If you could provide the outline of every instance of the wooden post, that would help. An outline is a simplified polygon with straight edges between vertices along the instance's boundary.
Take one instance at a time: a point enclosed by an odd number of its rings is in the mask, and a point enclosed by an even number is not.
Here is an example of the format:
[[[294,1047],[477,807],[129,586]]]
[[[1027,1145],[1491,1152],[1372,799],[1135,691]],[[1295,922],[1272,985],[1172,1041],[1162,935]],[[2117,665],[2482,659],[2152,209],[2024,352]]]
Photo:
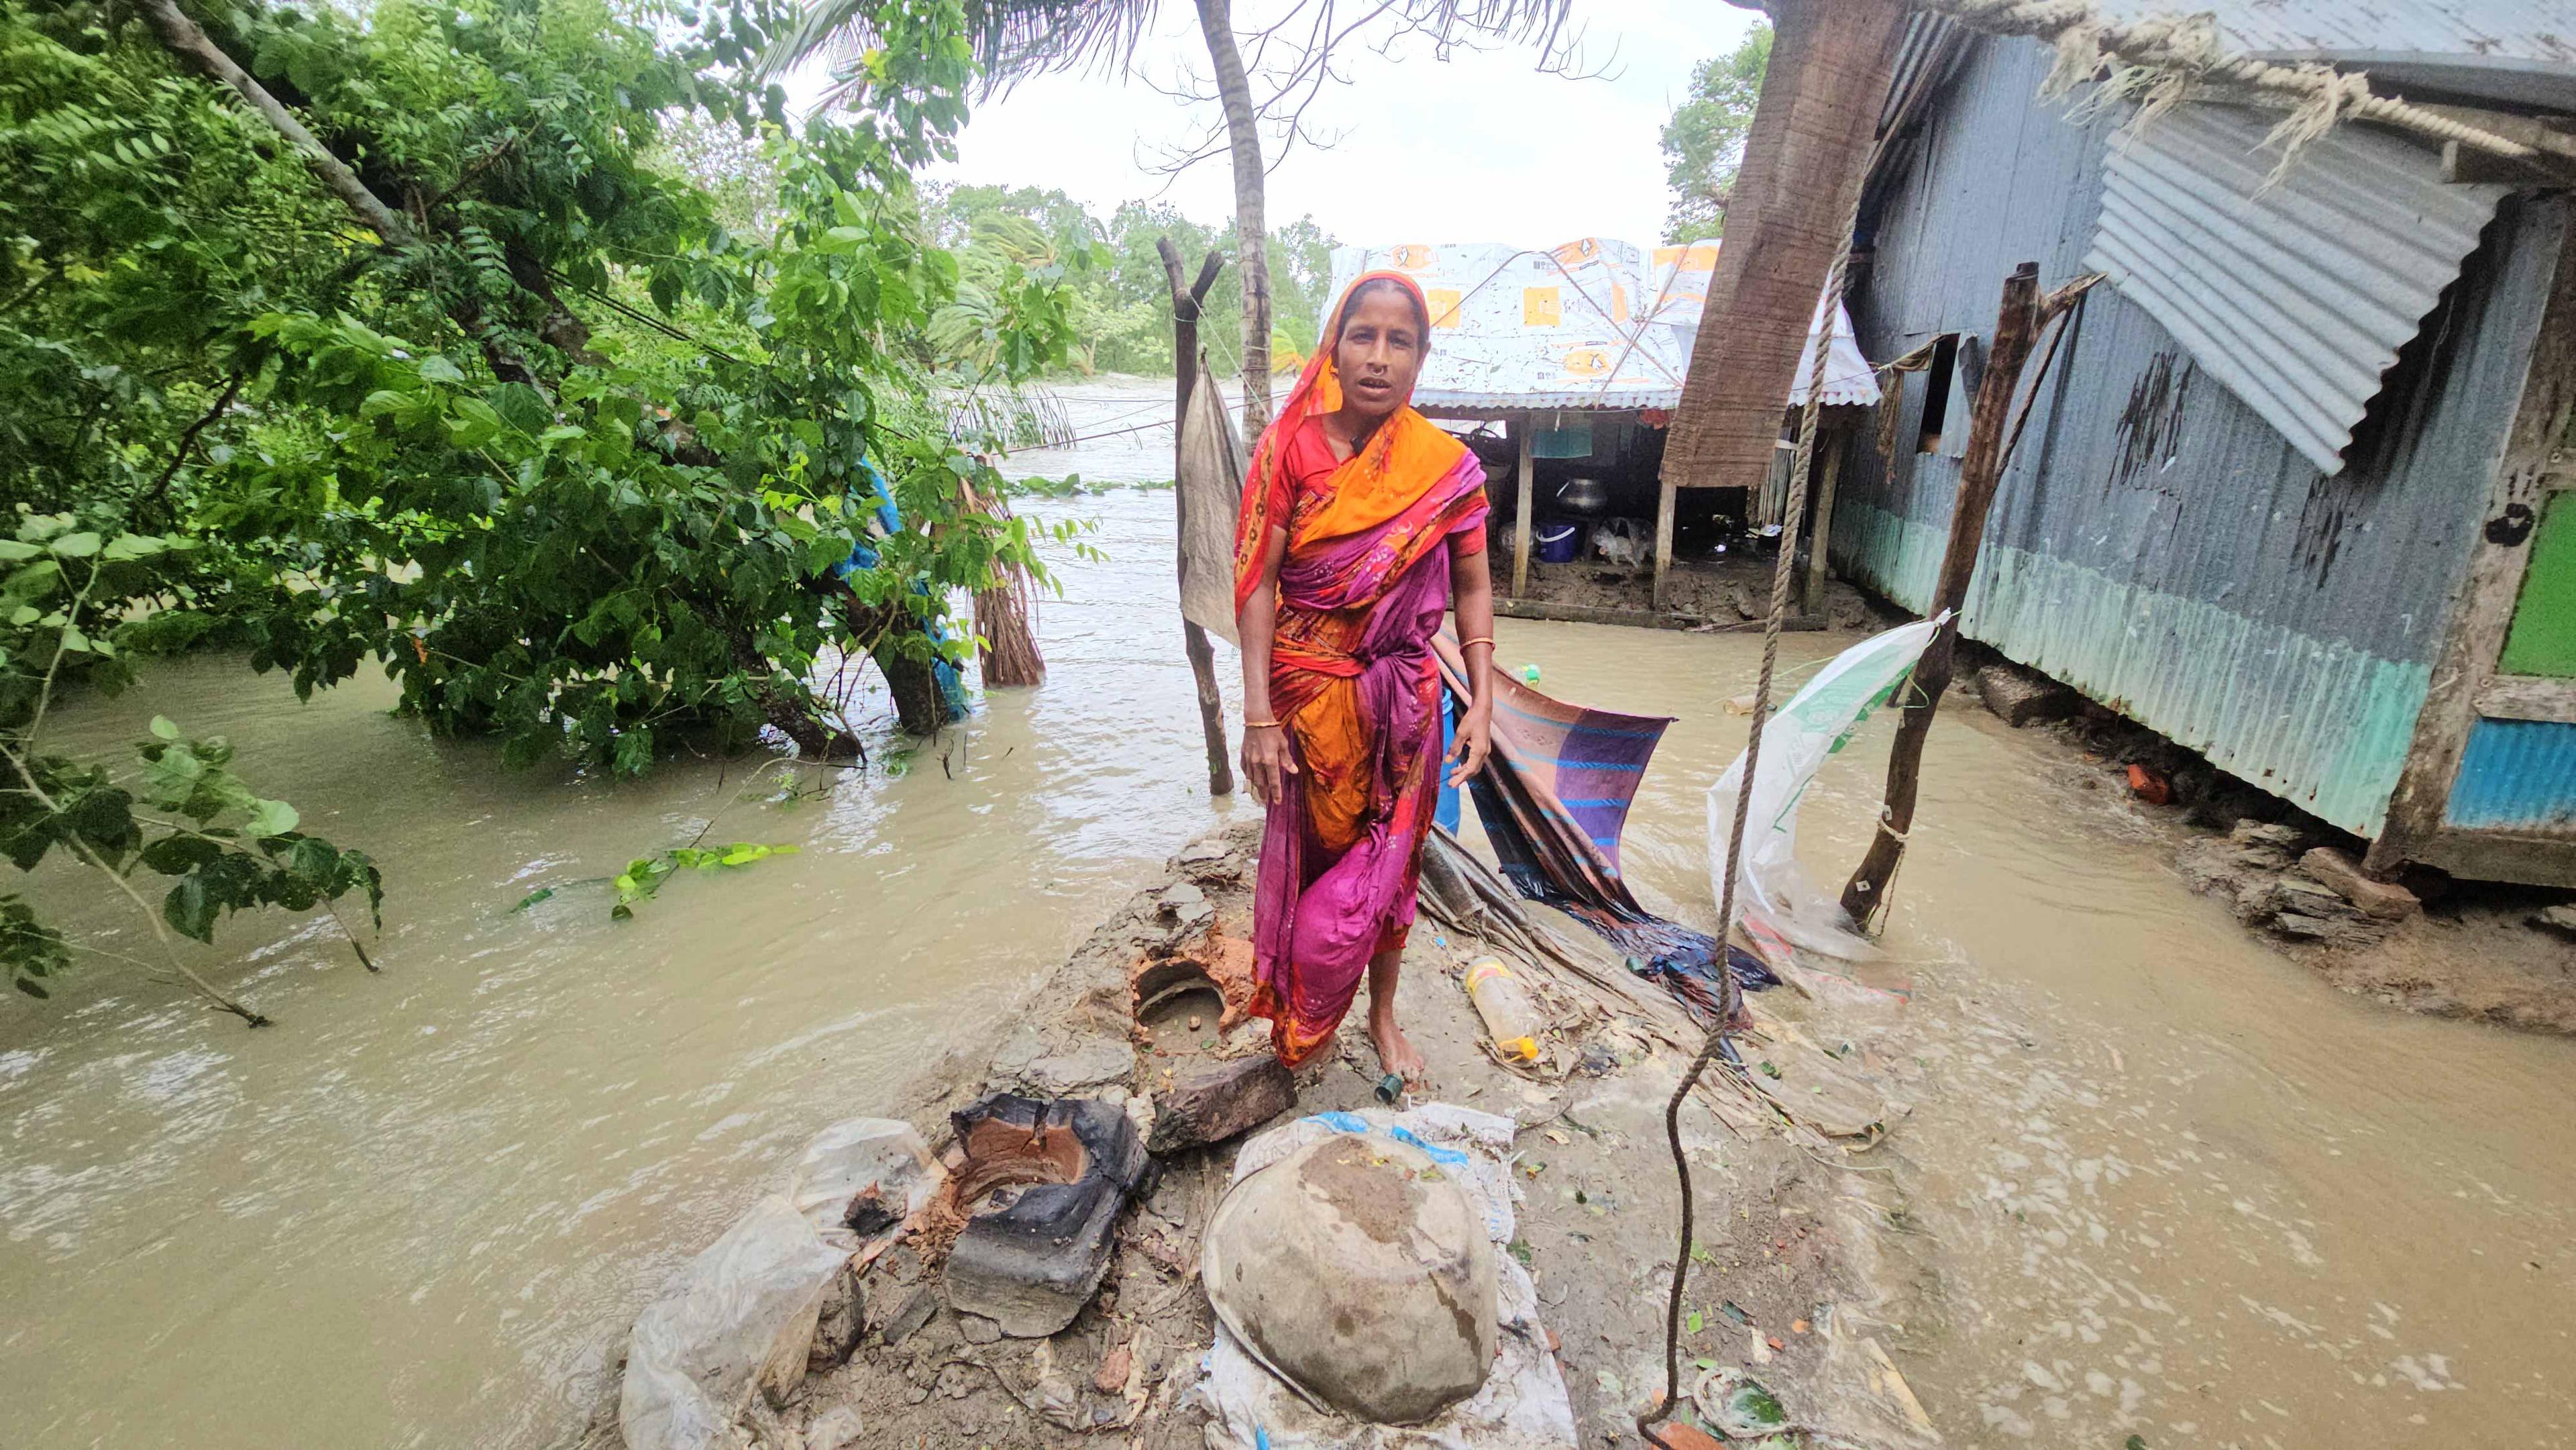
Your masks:
[[[2006,280],[1988,359],[1971,411],[1970,430],[1947,544],[1927,615],[1950,611],[1954,618],[1934,635],[1913,672],[1914,697],[1902,711],[1890,761],[1882,818],[1869,850],[1841,893],[1841,905],[1853,923],[1867,930],[1884,905],[1886,889],[1901,861],[1916,802],[1922,749],[1939,701],[1951,678],[1958,627],[1956,614],[1964,602],[2002,469],[2004,439],[2021,373],[2044,322],[2035,262],[2025,262]]]
[[[1803,582],[1800,613],[1811,618],[1824,614],[1828,572],[1828,549],[1834,504],[1843,457],[1849,446],[1852,429],[1845,425],[1837,425],[1820,461],[1820,476],[1811,492],[1810,513],[1812,518],[1809,565]]]
[[[1520,416],[1514,429],[1516,444],[1516,479],[1517,495],[1514,539],[1511,595],[1515,598],[1526,597],[1530,557],[1534,503],[1534,462],[1532,450],[1535,414],[1525,413]]]
[[[1222,269],[1221,255],[1213,249],[1208,253],[1194,282],[1184,287],[1180,255],[1167,236],[1156,243],[1173,293],[1176,382],[1175,386],[1176,540],[1187,540],[1188,490],[1177,483],[1182,431],[1198,372],[1197,325],[1205,295]],[[1221,695],[1215,677],[1212,647],[1202,626],[1183,618],[1184,650],[1193,671],[1207,753],[1211,796],[1229,796],[1234,785]],[[1186,548],[1175,549],[1182,589],[1187,590],[1189,561]]]
[[[1668,576],[1672,558],[1677,498],[1676,484],[1668,476],[1660,482],[1656,522],[1650,606],[1655,612],[1665,609],[1668,593]]]

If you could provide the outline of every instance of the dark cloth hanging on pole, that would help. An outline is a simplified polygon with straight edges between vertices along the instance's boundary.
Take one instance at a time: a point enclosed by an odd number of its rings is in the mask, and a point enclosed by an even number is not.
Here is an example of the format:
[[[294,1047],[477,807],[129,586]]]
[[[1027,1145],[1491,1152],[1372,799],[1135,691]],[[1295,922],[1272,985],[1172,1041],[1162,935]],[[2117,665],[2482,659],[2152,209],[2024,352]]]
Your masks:
[[[1208,376],[1196,335],[1203,299],[1221,269],[1221,254],[1211,249],[1193,282],[1185,284],[1180,254],[1168,236],[1156,241],[1172,294],[1176,371],[1175,383],[1176,559],[1182,605],[1184,648],[1194,676],[1213,798],[1230,795],[1234,784],[1221,696],[1215,677],[1211,630],[1233,643],[1236,634],[1231,605],[1232,552],[1242,467],[1220,394]]]
[[[1712,936],[1645,911],[1625,885],[1619,864],[1620,838],[1631,803],[1669,718],[1633,716],[1563,703],[1497,673],[1489,763],[1467,786],[1502,874],[1521,895],[1566,912],[1628,955],[1632,969],[1664,986],[1703,1021],[1715,1021],[1723,996],[1715,975],[1719,944]],[[1434,642],[1442,674],[1453,701],[1469,699],[1463,658],[1452,633],[1444,631]],[[1730,945],[1726,959],[1740,986],[1753,990],[1776,983],[1777,977],[1753,954]]]

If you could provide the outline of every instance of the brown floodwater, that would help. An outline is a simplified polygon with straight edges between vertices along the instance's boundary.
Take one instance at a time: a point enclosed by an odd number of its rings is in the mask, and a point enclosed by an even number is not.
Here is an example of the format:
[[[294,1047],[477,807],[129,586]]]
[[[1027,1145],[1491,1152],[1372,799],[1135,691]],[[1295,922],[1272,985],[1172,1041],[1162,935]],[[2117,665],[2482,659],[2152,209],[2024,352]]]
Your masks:
[[[1883,1337],[1950,1444],[1983,1445],[2293,1447],[2570,1445],[2576,1428],[2576,1042],[2410,1016],[2335,990],[2239,928],[2218,900],[2191,895],[2169,865],[2168,835],[2063,746],[1974,710],[1944,710],[1929,740],[1924,789],[1885,940],[1887,959],[1857,974],[1914,991],[1894,1040],[1911,1113],[1873,1155],[1869,1198],[1902,1210]],[[1543,690],[1681,719],[1671,730],[1626,835],[1627,872],[1647,896],[1710,924],[1703,785],[1741,748],[1746,721],[1718,703],[1752,687],[1758,636],[1696,637],[1505,621],[1501,662],[1540,664]],[[1801,811],[1800,854],[1818,880],[1836,884],[1858,860],[1874,821],[1889,732],[1883,721],[1823,772]],[[1829,657],[1841,637],[1789,635],[1783,668]]]
[[[1169,492],[1122,491],[1027,506],[1040,517],[1094,517],[1105,561],[1059,560],[1066,596],[1039,605],[1049,683],[991,696],[968,723],[901,760],[881,690],[857,712],[876,744],[872,769],[780,768],[770,760],[667,760],[639,782],[502,770],[492,747],[429,739],[373,675],[298,703],[285,680],[218,657],[157,668],[126,696],[73,702],[60,737],[108,748],[141,736],[154,713],[232,740],[247,778],[301,808],[307,828],[374,854],[389,882],[377,977],[359,968],[327,918],[235,917],[191,962],[277,1020],[255,1032],[121,963],[86,961],[47,1004],[7,994],[0,1018],[0,1445],[545,1447],[581,1428],[629,1321],[661,1281],[785,1170],[811,1132],[876,1110],[944,1047],[989,1032],[993,1014],[1192,834],[1237,807],[1209,801],[1190,676],[1179,648]],[[801,848],[719,879],[680,873],[628,923],[611,923],[605,885],[570,885],[526,912],[511,907],[539,886],[600,876],[704,834]],[[35,894],[54,915],[104,947],[149,956],[150,939],[124,900],[73,874],[47,873]],[[1114,481],[1169,477],[1168,431],[1021,458],[1024,471]],[[1075,422],[1120,428],[1167,390],[1073,402]]]
[[[992,1013],[1189,835],[1238,806],[1209,802],[1170,585],[1170,495],[1125,491],[1033,510],[1098,518],[1107,562],[1066,561],[1066,597],[1041,607],[1049,684],[991,697],[969,724],[895,762],[881,700],[867,706],[881,750],[867,771],[675,759],[639,783],[502,770],[488,747],[430,740],[369,681],[296,702],[284,683],[215,658],[160,669],[125,698],[76,702],[65,733],[95,744],[136,736],[155,712],[236,741],[244,771],[330,837],[374,851],[391,884],[377,977],[358,969],[326,919],[236,918],[198,963],[279,1021],[256,1033],[117,963],[90,964],[53,1002],[0,1005],[0,1371],[9,1445],[553,1445],[579,1430],[632,1314],[827,1122],[877,1109],[944,1047],[989,1034]],[[1903,1119],[1869,1191],[1906,1212],[1881,1333],[1953,1445],[2545,1445],[2576,1440],[2574,1044],[2404,1016],[2335,992],[2257,943],[2173,877],[2156,828],[2094,791],[2062,751],[1978,715],[1946,716],[1933,732],[1924,800],[1877,980],[1910,979]],[[1628,870],[1650,900],[1707,924],[1703,792],[1744,734],[1719,702],[1749,687],[1759,640],[1503,621],[1501,658],[1565,697],[1678,717],[1629,829]],[[621,925],[597,884],[512,912],[534,887],[596,876],[700,834],[802,847],[724,879],[683,875]],[[1884,726],[1827,769],[1804,812],[1803,849],[1821,879],[1858,856],[1884,751]],[[1168,436],[1144,432],[1021,460],[1027,470],[1114,480],[1167,476]],[[69,876],[45,878],[48,909],[126,951],[145,938],[114,900]],[[1074,401],[1077,426],[1127,427],[1162,391],[1094,386]],[[1785,658],[1811,664],[1848,637],[1791,636]]]

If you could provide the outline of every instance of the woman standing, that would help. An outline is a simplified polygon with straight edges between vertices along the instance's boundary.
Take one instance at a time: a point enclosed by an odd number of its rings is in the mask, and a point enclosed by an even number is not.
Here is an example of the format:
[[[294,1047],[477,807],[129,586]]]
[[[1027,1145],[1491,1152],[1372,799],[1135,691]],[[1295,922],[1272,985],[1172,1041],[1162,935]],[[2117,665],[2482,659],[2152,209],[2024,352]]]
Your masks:
[[[1369,1030],[1385,1070],[1417,1083],[1425,1063],[1398,1028],[1395,1009],[1398,967],[1414,913],[1419,857],[1434,811],[1441,762],[1440,682],[1430,643],[1454,594],[1473,698],[1457,726],[1450,783],[1462,783],[1485,764],[1491,708],[1492,601],[1482,469],[1470,450],[1408,406],[1429,344],[1430,316],[1420,288],[1400,273],[1370,272],[1352,284],[1279,416],[1259,442],[1248,474],[1236,548],[1236,601],[1245,671],[1246,734],[1241,764],[1267,812],[1256,895],[1256,1013],[1271,1020],[1274,1052],[1294,1067],[1331,1039],[1366,974],[1370,989]]]

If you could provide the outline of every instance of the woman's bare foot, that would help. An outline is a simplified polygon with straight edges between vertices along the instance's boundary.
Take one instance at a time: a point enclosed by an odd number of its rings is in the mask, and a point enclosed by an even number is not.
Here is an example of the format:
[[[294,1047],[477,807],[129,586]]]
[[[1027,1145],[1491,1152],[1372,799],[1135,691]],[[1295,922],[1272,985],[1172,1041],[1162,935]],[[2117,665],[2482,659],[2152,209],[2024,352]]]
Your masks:
[[[1369,1033],[1385,1071],[1401,1077],[1408,1088],[1420,1086],[1427,1078],[1427,1062],[1408,1040],[1396,1023],[1391,1009],[1373,1007],[1369,1015]]]

